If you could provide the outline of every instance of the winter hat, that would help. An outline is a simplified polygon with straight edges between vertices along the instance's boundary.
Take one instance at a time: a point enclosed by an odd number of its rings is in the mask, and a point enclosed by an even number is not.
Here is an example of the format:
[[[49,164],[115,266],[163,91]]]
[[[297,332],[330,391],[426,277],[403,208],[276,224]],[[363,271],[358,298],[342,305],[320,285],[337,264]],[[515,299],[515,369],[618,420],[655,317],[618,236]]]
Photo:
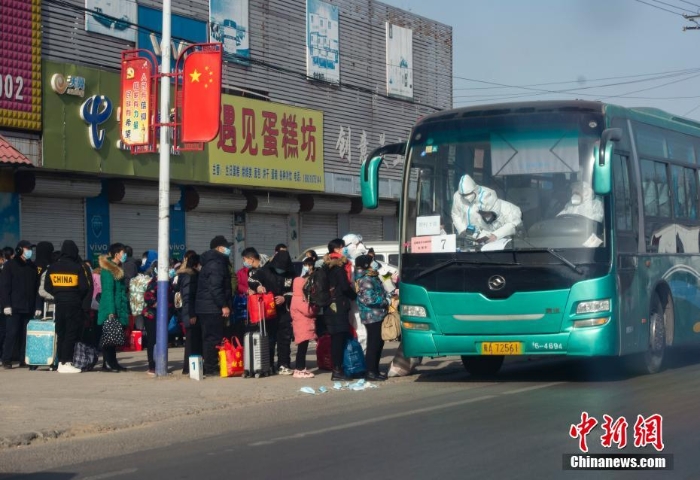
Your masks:
[[[210,249],[215,249],[219,247],[223,247],[230,248],[232,244],[232,243],[227,241],[225,237],[221,235],[220,235],[213,238],[210,243]]]
[[[370,256],[366,255],[359,255],[355,260],[355,266],[356,268],[365,270],[369,268],[370,268],[371,265],[373,260]]]

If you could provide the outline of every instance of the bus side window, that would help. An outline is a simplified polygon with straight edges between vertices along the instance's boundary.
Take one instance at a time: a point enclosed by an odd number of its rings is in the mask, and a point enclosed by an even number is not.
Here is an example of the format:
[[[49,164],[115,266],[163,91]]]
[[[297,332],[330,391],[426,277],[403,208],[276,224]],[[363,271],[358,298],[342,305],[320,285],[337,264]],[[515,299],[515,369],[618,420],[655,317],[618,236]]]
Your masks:
[[[615,205],[615,224],[620,252],[637,252],[637,240],[636,227],[637,223],[636,208],[634,208],[636,195],[633,195],[634,189],[631,179],[628,164],[629,156],[621,154],[614,154],[613,160],[614,199]]]

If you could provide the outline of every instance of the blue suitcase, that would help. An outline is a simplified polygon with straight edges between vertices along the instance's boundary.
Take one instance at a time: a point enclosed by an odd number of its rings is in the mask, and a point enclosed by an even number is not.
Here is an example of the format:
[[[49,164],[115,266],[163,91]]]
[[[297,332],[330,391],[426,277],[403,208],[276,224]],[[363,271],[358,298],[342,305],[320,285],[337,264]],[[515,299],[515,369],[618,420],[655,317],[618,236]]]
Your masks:
[[[25,363],[30,366],[49,366],[53,365],[56,357],[57,343],[54,320],[51,318],[38,319],[30,320],[27,327],[26,340]]]

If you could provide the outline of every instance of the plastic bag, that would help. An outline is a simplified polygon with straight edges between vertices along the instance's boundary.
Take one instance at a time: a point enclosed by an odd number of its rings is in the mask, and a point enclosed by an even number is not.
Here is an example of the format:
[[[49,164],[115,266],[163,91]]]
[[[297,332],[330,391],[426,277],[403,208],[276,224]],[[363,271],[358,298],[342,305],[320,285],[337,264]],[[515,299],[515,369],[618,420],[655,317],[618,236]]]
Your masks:
[[[345,375],[349,377],[357,376],[366,373],[366,368],[363,351],[359,342],[354,338],[347,341],[344,351],[343,367]]]

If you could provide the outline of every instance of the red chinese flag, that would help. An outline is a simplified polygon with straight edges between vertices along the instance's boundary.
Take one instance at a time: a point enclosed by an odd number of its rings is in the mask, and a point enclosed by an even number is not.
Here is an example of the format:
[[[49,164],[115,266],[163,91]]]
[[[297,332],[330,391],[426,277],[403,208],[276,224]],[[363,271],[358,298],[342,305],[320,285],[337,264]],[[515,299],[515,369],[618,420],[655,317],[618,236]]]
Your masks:
[[[216,50],[205,50],[193,52],[185,59],[183,68],[182,107],[182,134],[181,139],[182,143],[199,142],[208,142],[214,139],[218,134],[220,122],[221,95],[222,55],[221,49]]]

